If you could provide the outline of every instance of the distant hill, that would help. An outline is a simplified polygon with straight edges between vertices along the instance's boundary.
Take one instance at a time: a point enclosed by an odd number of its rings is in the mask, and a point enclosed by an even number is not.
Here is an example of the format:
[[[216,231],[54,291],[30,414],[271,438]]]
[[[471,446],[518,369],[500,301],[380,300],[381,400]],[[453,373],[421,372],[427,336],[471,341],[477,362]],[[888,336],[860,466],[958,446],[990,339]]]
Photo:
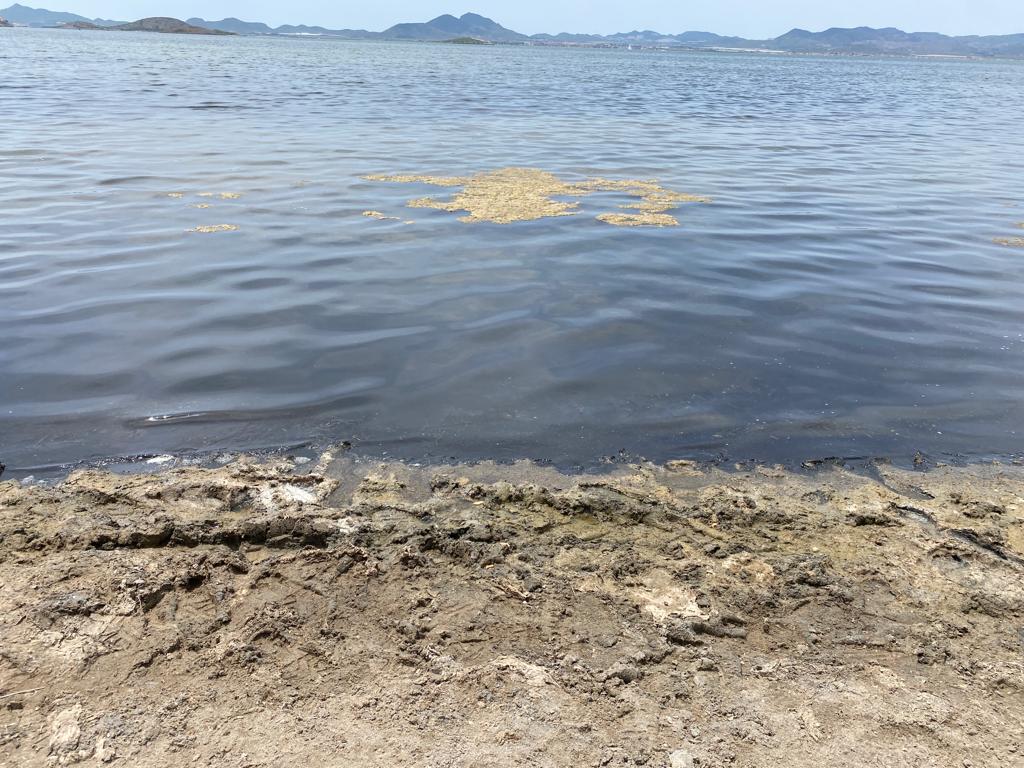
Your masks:
[[[267,35],[274,34],[275,30],[261,22],[247,22],[231,17],[215,22],[208,22],[201,18],[188,18],[187,23],[193,26],[230,32],[241,35]]]
[[[285,25],[275,28],[259,22],[249,22],[230,17],[219,21],[208,21],[201,18],[190,18],[187,23],[202,27],[250,35],[314,35],[358,39],[382,39],[444,42],[461,37],[478,39],[487,42],[526,42],[530,40],[528,36],[507,29],[492,20],[477,14],[468,13],[459,18],[449,15],[443,15],[424,23],[406,23],[398,24],[382,32],[372,32],[364,30],[342,29],[335,30],[317,26],[301,26]]]
[[[953,56],[995,56],[1024,58],[1024,34],[955,37],[929,32],[906,32],[893,28],[832,28],[817,33],[797,28],[771,40],[754,40],[700,31],[667,34],[651,30],[638,30],[607,35],[569,33],[526,35],[506,28],[492,20],[474,13],[467,13],[462,16],[443,15],[426,22],[397,24],[382,32],[346,29],[335,30],[317,26],[288,25],[272,28],[267,24],[231,18],[213,21],[193,17],[186,22],[174,21],[187,27],[245,35],[280,35],[443,42],[463,38],[495,43],[535,45],[571,45],[651,48],[720,49],[743,49],[818,54]],[[119,23],[98,19],[90,20],[72,13],[55,12],[16,4],[0,11],[0,16],[22,26],[94,25],[101,27],[124,26]]]
[[[0,10],[0,16],[6,19],[15,25],[34,27],[55,27],[63,23],[78,22],[90,22],[98,26],[112,26],[121,22],[98,19],[91,19],[72,13],[51,11],[44,9],[36,9],[18,4],[14,4],[8,8]]]
[[[152,17],[120,25],[110,28],[119,31],[137,31],[178,34],[213,35],[232,35],[236,33],[222,30],[213,30],[189,24],[181,20],[168,17]]]
[[[380,33],[376,33],[363,30],[353,30],[349,29],[333,30],[318,26],[294,25],[283,25],[276,28],[272,28],[262,22],[249,22],[240,20],[236,18],[228,18],[217,21],[208,21],[201,18],[191,18],[187,20],[189,24],[213,30],[220,30],[242,35],[280,35],[340,37],[350,39],[364,39],[380,37]]]
[[[529,40],[528,36],[505,28],[491,19],[472,13],[467,13],[458,18],[446,14],[424,23],[405,23],[396,25],[380,33],[383,38],[428,41],[444,41],[459,37],[471,37],[492,42],[525,42]]]
[[[827,53],[837,52],[870,54],[963,55],[1002,55],[1017,56],[1024,55],[1024,34],[997,36],[975,36],[953,37],[935,33],[909,33],[893,28],[876,29],[867,27],[852,28],[833,28],[816,33],[800,29],[795,29],[766,43],[771,47],[792,52]]]
[[[493,45],[493,43],[473,37],[460,37],[441,42],[450,44],[467,45]]]
[[[207,29],[189,24],[180,20],[168,17],[151,17],[137,21],[113,26],[101,26],[88,21],[78,21],[64,22],[58,26],[63,29],[144,32],[180,34],[215,35],[222,36],[236,34],[231,32]]]

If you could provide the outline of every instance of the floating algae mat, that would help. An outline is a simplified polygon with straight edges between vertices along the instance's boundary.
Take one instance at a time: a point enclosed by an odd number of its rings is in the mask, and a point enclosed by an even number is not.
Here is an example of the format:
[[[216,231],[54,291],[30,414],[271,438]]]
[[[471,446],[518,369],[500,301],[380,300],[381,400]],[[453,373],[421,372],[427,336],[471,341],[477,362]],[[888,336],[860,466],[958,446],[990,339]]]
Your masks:
[[[1010,238],[1004,237],[994,238],[994,242],[1001,245],[1012,247],[1024,248],[1024,237],[1014,237]],[[1024,229],[1024,221],[1016,225],[1019,229]]]
[[[365,180],[398,183],[418,183],[462,190],[445,200],[430,197],[411,200],[408,207],[467,213],[459,219],[464,222],[488,222],[502,224],[574,215],[580,211],[578,199],[597,192],[616,192],[637,198],[636,202],[620,206],[620,211],[599,214],[596,219],[617,226],[678,226],[679,222],[670,212],[687,202],[710,203],[709,198],[671,191],[652,180],[612,180],[596,177],[577,182],[568,182],[547,171],[529,168],[504,168],[467,177],[446,177],[419,175],[368,175]]]
[[[381,221],[402,221],[406,225],[410,225],[415,223],[414,221],[406,220],[404,222],[400,217],[388,216],[378,211],[370,210],[364,212],[361,214],[365,217]]]
[[[230,224],[219,224],[215,225],[199,226],[187,231],[191,233],[198,233],[207,234],[236,231],[240,228],[236,225]]]

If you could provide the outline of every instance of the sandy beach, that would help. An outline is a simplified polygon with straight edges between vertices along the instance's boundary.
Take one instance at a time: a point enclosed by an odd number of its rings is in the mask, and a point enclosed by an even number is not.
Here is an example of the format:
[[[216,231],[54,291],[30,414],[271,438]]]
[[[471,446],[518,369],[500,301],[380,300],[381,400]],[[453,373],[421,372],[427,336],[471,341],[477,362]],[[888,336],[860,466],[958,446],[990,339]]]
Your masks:
[[[844,766],[1009,766],[1024,759],[1024,467],[993,464],[911,471],[880,463],[851,467],[826,463],[788,470],[776,467],[704,467],[687,462],[609,467],[605,473],[571,476],[530,464],[421,467],[365,461],[328,453],[318,460],[237,461],[217,469],[179,467],[141,476],[82,471],[51,487],[0,482],[0,761],[3,765],[258,766]]]

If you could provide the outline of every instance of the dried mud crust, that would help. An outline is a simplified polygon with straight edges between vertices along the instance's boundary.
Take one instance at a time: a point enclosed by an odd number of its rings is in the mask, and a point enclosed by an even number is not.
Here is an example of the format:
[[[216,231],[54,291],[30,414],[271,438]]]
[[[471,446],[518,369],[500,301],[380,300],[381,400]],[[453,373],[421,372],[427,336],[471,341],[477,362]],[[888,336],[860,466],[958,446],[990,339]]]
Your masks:
[[[332,459],[313,465],[239,463],[215,470],[183,469],[130,477],[83,471],[51,489],[0,482],[0,765],[249,766],[1006,766],[1024,763],[1024,471],[996,466],[912,473],[881,466],[874,479],[834,466],[799,475],[768,467],[732,473],[680,463],[619,468],[607,474],[569,477],[531,465],[424,468]]]

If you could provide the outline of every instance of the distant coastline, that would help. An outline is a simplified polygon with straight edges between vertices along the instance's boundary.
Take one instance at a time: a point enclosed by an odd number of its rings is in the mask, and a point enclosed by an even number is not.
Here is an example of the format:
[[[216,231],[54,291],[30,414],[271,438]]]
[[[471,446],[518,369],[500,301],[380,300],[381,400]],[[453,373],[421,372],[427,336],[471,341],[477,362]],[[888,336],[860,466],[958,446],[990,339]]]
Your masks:
[[[157,17],[131,22],[91,19],[68,12],[57,12],[15,4],[0,11],[0,16],[16,26],[167,32],[193,34],[230,34],[252,36],[289,36],[434,42],[472,41],[513,45],[678,50],[744,51],[757,53],[843,55],[879,55],[965,58],[976,57],[1024,58],[1024,33],[982,36],[951,36],[930,32],[906,32],[893,28],[833,28],[818,32],[796,28],[774,39],[757,40],[700,31],[669,34],[648,30],[604,35],[567,33],[527,35],[507,28],[493,20],[474,13],[467,13],[459,17],[446,14],[423,23],[400,23],[380,32],[352,29],[329,29],[321,26],[287,25],[272,27],[264,23],[227,18],[216,21],[194,18],[185,20]]]

